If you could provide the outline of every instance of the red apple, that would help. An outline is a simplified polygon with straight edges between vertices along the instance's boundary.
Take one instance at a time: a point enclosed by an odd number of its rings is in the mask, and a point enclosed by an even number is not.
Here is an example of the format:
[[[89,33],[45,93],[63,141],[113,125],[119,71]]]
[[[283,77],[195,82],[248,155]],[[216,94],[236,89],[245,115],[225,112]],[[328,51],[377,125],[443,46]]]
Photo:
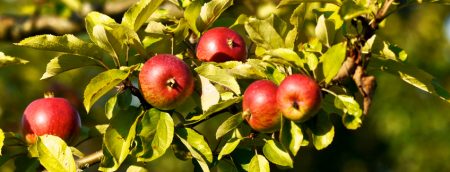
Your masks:
[[[268,80],[258,80],[249,85],[245,91],[243,96],[243,100],[242,104],[244,113],[243,115],[246,120],[251,127],[255,130],[261,132],[273,132],[279,129],[281,120],[281,114],[278,108],[276,101],[277,86],[272,82]]]
[[[47,135],[54,135],[59,137],[67,142],[72,141],[77,136],[81,126],[81,123],[79,115],[75,108],[69,103],[69,101],[63,98],[43,98],[35,100],[28,105],[25,110],[22,119],[22,130],[25,138],[28,143],[32,144],[36,142],[36,136]]]
[[[278,89],[277,94],[277,100],[278,106],[283,114],[284,117],[288,119],[293,121],[302,122],[310,118],[316,114],[320,107],[321,101],[321,91],[320,87],[315,80],[307,76],[299,74],[293,74],[295,75],[288,76],[282,81]]]
[[[216,27],[205,32],[201,37],[198,43],[197,48],[197,58],[202,61],[213,62],[222,62],[234,60],[239,61],[246,61],[246,47],[244,39],[240,35],[234,31],[228,28],[224,27]]]
[[[159,54],[149,59],[143,66],[139,75],[139,84],[145,100],[153,106],[160,109],[165,110],[173,109],[192,94],[194,86],[194,78],[187,64],[173,55],[167,54]]]

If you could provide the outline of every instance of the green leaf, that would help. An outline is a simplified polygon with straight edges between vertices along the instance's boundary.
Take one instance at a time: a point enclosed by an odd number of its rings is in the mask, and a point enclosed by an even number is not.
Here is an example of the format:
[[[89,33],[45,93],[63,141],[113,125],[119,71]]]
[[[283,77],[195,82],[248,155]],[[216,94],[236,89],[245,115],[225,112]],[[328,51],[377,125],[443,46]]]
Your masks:
[[[267,50],[286,47],[283,39],[282,38],[272,25],[268,22],[264,20],[260,20],[253,18],[249,18],[249,22],[245,23],[245,28],[248,35],[251,40],[258,46],[263,48]]]
[[[232,5],[233,5],[233,0],[211,0],[203,5],[201,8],[199,18],[200,23],[198,23],[198,30],[203,31],[209,28],[226,9]]]
[[[378,70],[386,72],[391,74],[401,79],[407,83],[419,89],[439,97],[444,100],[450,103],[450,93],[446,90],[445,90],[443,86],[439,84],[435,78],[431,75],[422,70],[419,69],[412,66],[409,66],[400,62],[397,62],[393,60],[383,60],[379,58],[371,58],[371,63],[369,63],[369,68]]]
[[[358,128],[361,126],[362,122],[361,115],[362,117],[362,111],[358,103],[352,96],[344,95],[336,95],[334,103],[336,108],[341,109],[344,113],[342,117],[342,121],[344,125],[347,129],[353,129],[353,130]]]
[[[259,59],[246,59],[248,60],[244,63],[239,61],[229,61],[216,64],[226,70],[230,74],[234,76],[235,78],[240,79],[262,79],[266,78],[264,71],[265,70],[264,63],[266,63]]]
[[[218,156],[219,161],[224,155],[227,155],[234,151],[239,144],[241,140],[242,139],[236,138],[232,137],[234,138],[229,139],[222,148]]]
[[[110,155],[111,159],[101,163],[99,170],[104,171],[113,171],[117,170],[129,154],[131,145],[135,137],[136,133],[136,128],[139,117],[138,117],[141,112],[136,108],[130,108],[126,110],[122,110],[118,109],[113,116],[110,123],[109,127],[107,128],[103,138],[103,142],[106,149],[106,153]],[[105,153],[105,148],[103,152]]]
[[[226,159],[223,159],[219,160],[219,161],[216,166],[217,170],[217,172],[239,172],[237,168],[231,160]]]
[[[340,17],[341,15],[344,20],[349,20],[353,18],[371,13],[371,11],[370,9],[363,6],[361,6],[355,3],[355,1],[351,0],[344,0],[344,1],[339,11]]]
[[[206,78],[211,81],[221,85],[228,88],[238,95],[242,94],[241,93],[239,85],[235,78],[226,72],[226,70],[220,68],[213,65],[213,63],[203,63],[202,65],[194,69],[200,75]]]
[[[138,161],[142,161],[147,162],[154,160],[160,157],[164,154],[171,144],[174,134],[174,123],[169,113],[163,112],[153,108],[145,113],[141,121],[142,129],[138,135],[142,141],[143,152],[137,153]]]
[[[203,171],[209,171],[209,169],[208,164],[212,163],[213,157],[212,152],[208,144],[203,136],[195,131],[195,130],[188,128],[176,128],[175,132],[177,136],[184,145],[190,152],[195,159],[196,159]]]
[[[105,116],[108,118],[106,119],[111,119],[113,115],[114,110],[116,106],[117,100],[117,94],[108,99],[105,105]]]
[[[235,97],[221,102],[212,106],[206,111],[203,114],[191,117],[188,116],[186,122],[186,124],[191,124],[207,118],[211,115],[220,111],[240,101],[241,101],[241,97]],[[224,113],[229,113],[227,112],[226,112]]]
[[[300,148],[303,140],[303,134],[301,129],[299,125],[292,121],[283,119],[282,127],[280,133],[280,140],[281,144],[288,148],[295,157]]]
[[[335,77],[341,67],[342,64],[345,59],[346,55],[346,42],[343,42],[338,44],[334,45],[325,52],[320,58],[323,64],[323,73],[325,77],[325,82],[328,83]]]
[[[263,152],[267,159],[273,163],[277,164],[278,165],[285,166],[293,168],[293,161],[288,152],[280,143],[274,140],[267,140],[263,147]]]
[[[2,52],[0,52],[0,68],[5,66],[17,64],[25,64],[29,62],[26,60],[24,60],[19,58],[8,56],[7,56]]]
[[[312,122],[312,126],[310,127],[312,134],[312,140],[313,144],[317,150],[320,150],[325,148],[331,144],[333,140],[334,134],[334,127],[328,116],[325,112],[321,111],[319,111],[319,112],[316,116],[311,122]]]
[[[314,71],[317,67],[319,63],[317,56],[313,53],[307,52],[303,52],[306,59],[306,62],[310,70]]]
[[[287,5],[297,5],[302,3],[315,2],[330,3],[340,6],[341,4],[341,0],[281,0],[279,4],[278,3],[278,7],[279,7]]]
[[[36,49],[43,50],[61,52],[78,55],[91,57],[97,59],[102,59],[103,51],[99,47],[92,43],[86,42],[74,36],[75,35],[68,34],[61,36],[56,36],[47,34],[45,35],[39,35],[27,38],[23,40],[16,44],[17,45]]]
[[[199,17],[202,7],[202,1],[200,0],[195,0],[197,1],[193,1],[185,10],[184,13],[184,17],[187,21],[188,24],[191,29],[196,35],[200,35],[200,33],[197,27],[197,20]]]
[[[242,113],[238,113],[232,116],[231,116],[221,124],[218,128],[216,132],[216,139],[218,139],[223,136],[229,132],[233,130],[237,127],[243,122]]]
[[[111,44],[108,40],[104,26],[108,24],[117,24],[114,19],[104,14],[98,12],[93,12],[88,13],[88,14],[85,18],[85,20],[86,30],[90,38],[94,43],[107,52],[112,56],[116,56]]]
[[[261,155],[256,154],[251,160],[250,163],[248,172],[270,172],[270,168],[269,163],[265,157]]]
[[[57,75],[66,71],[83,67],[88,66],[93,66],[97,65],[96,61],[91,58],[85,56],[81,56],[69,54],[63,54],[54,58],[47,64],[46,71],[41,78],[41,80],[49,78]]]
[[[266,54],[283,59],[293,63],[297,66],[303,68],[304,68],[304,63],[305,63],[304,59],[300,58],[296,52],[290,49],[284,48],[276,48],[278,49],[273,49],[266,52]]]
[[[335,24],[332,20],[328,19],[326,19],[324,15],[321,15],[318,19],[317,24],[315,30],[316,37],[325,45],[329,47],[330,47],[334,40],[334,37],[336,32],[335,28]]]
[[[220,94],[217,90],[215,86],[206,78],[200,75],[199,77],[200,79],[202,92],[201,93],[200,100],[201,98],[201,106],[203,111],[205,111],[209,109],[212,106],[216,104],[220,101]]]
[[[70,148],[62,139],[56,136],[49,135],[39,136],[39,137],[36,143],[36,146],[39,156],[38,158],[41,164],[50,172],[55,171],[76,172],[77,168]]]
[[[289,20],[290,24],[294,26],[288,33],[285,39],[285,43],[288,48],[292,49],[295,47],[297,39],[298,39],[298,35],[301,35],[303,31],[307,7],[307,3],[301,3],[303,4],[297,6],[292,13]]]
[[[147,170],[146,167],[135,165],[131,165],[127,168],[126,172],[149,172],[148,168]]]
[[[109,91],[128,77],[130,73],[128,71],[124,71],[117,69],[112,69],[107,71],[106,71],[99,74],[90,80],[84,92],[84,99],[83,103],[88,113],[93,104],[101,97]]]
[[[138,31],[140,28],[156,10],[157,10],[164,0],[141,0],[135,4],[126,11],[122,19],[122,24],[130,28],[135,31]]]
[[[5,135],[2,129],[0,129],[0,156],[2,156],[2,149],[4,144],[5,136]]]

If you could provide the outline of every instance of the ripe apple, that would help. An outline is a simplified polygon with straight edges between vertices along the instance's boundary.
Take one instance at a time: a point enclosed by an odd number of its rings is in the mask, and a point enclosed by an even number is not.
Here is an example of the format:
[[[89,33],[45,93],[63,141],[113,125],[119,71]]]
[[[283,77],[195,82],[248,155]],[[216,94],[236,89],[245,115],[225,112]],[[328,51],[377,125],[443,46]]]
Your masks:
[[[81,123],[79,115],[76,109],[70,104],[68,100],[61,98],[48,97],[35,100],[28,105],[25,110],[22,119],[22,130],[27,143],[32,144],[36,142],[36,137],[43,135],[54,135],[59,137],[67,142],[73,141],[78,134],[81,126]]]
[[[207,31],[201,36],[197,46],[197,52],[196,54],[198,59],[202,61],[213,62],[222,62],[234,60],[239,61],[246,61],[246,47],[245,42],[241,36],[237,33],[229,28],[223,27],[217,27]]]
[[[258,80],[249,85],[245,91],[243,96],[243,100],[242,104],[244,113],[243,115],[246,120],[251,127],[255,130],[261,132],[273,132],[279,129],[282,116],[277,105],[276,101],[277,86],[272,82],[268,80]]]
[[[173,55],[167,54],[159,54],[146,61],[139,74],[139,84],[143,95],[146,101],[155,107],[164,110],[169,110],[174,108],[188,98],[192,94],[194,86],[194,78],[187,64]]]
[[[301,122],[305,121],[310,118],[316,114],[320,107],[321,101],[321,90],[319,85],[311,78],[307,76],[299,74],[293,74],[295,75],[288,76],[282,81],[278,89],[277,94],[277,100],[278,106],[283,114],[284,117],[292,121]]]

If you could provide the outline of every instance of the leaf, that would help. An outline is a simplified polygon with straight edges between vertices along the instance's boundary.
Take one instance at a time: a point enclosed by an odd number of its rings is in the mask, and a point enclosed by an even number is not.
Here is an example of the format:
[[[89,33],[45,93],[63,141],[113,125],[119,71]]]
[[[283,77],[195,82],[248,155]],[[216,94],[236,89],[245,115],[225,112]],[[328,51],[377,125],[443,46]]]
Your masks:
[[[57,75],[66,71],[83,67],[88,66],[93,66],[97,65],[96,61],[91,58],[85,56],[81,56],[69,54],[63,54],[54,58],[47,64],[46,71],[41,78],[41,80],[49,78]]]
[[[248,60],[244,63],[239,61],[230,61],[219,63],[217,64],[222,68],[226,70],[226,71],[237,79],[262,79],[266,78],[264,71],[265,70],[264,63],[266,63],[259,59],[246,59]]]
[[[5,135],[2,129],[0,129],[0,156],[2,156],[2,150],[4,143],[5,139]]]
[[[156,10],[157,10],[164,0],[141,0],[135,4],[126,11],[122,19],[122,23],[123,25],[128,27],[137,32],[140,28]]]
[[[109,126],[106,131],[103,137],[103,141],[105,148],[103,152],[110,155],[111,159],[101,163],[99,170],[104,171],[113,171],[117,170],[129,154],[131,145],[135,137],[136,133],[136,128],[140,113],[139,108],[130,108],[126,110],[119,110],[114,112],[117,114],[114,114]]]
[[[345,20],[349,20],[356,17],[371,13],[371,11],[370,9],[363,6],[361,6],[355,3],[355,1],[351,0],[344,0],[344,1],[339,11],[340,16]]]
[[[8,56],[7,56],[2,52],[0,52],[0,68],[5,66],[17,64],[25,64],[29,62],[26,60],[24,60],[19,58]]]
[[[239,172],[237,168],[231,160],[226,159],[223,159],[219,160],[219,161],[216,166],[217,172]]]
[[[279,4],[278,3],[278,7],[284,6],[287,5],[297,5],[302,3],[313,2],[314,2],[331,3],[339,6],[341,5],[341,1],[339,0],[281,0]]]
[[[369,68],[375,69],[389,73],[401,79],[405,82],[421,90],[429,93],[433,95],[437,96],[446,101],[450,103],[450,93],[441,85],[437,81],[433,76],[420,69],[392,60],[385,60],[378,58],[371,58],[371,63],[369,63]]]
[[[232,137],[234,138],[229,139],[222,148],[218,156],[218,160],[222,160],[220,159],[225,155],[227,155],[234,151],[234,150],[239,144],[241,140],[242,139],[236,138]]]
[[[202,92],[201,90],[201,98],[200,96],[201,102],[201,106],[203,111],[205,111],[209,109],[212,106],[218,103],[220,99],[220,94],[217,90],[215,86],[211,84],[211,82],[206,78],[200,75],[199,77],[200,79]]]
[[[218,139],[223,136],[229,132],[233,130],[240,125],[243,121],[242,113],[238,113],[232,116],[231,116],[221,124],[218,128],[216,132],[216,139]]]
[[[335,24],[332,20],[328,19],[326,19],[324,15],[321,15],[318,19],[317,24],[315,30],[316,37],[325,45],[329,47],[330,47],[334,40],[335,32]]]
[[[200,33],[197,27],[197,20],[200,14],[202,7],[202,1],[200,0],[195,0],[197,1],[193,1],[185,10],[184,13],[184,17],[187,21],[188,24],[191,29],[196,35],[200,35]]]
[[[236,98],[229,99],[221,102],[212,106],[206,111],[203,114],[191,117],[188,116],[185,124],[191,124],[207,118],[211,115],[215,113],[219,112],[224,109],[242,100],[241,99],[240,97],[234,97]],[[227,113],[229,112],[224,112]]]
[[[362,122],[361,115],[362,117],[362,111],[358,103],[352,96],[344,95],[336,95],[334,103],[336,108],[341,109],[344,113],[342,117],[342,121],[344,125],[347,129],[353,129],[353,130],[358,128],[361,126]]]
[[[269,163],[265,157],[261,155],[256,154],[251,160],[250,163],[248,172],[270,172],[270,168]]]
[[[117,104],[117,94],[108,99],[105,105],[105,116],[108,118],[106,119],[111,119],[113,115],[114,110]]]
[[[85,18],[85,20],[86,30],[91,40],[98,46],[107,52],[112,56],[116,56],[113,48],[111,44],[108,40],[104,26],[104,25],[111,24],[117,24],[114,19],[104,14],[98,12],[93,12],[88,13],[88,14]]]
[[[144,167],[136,165],[131,165],[127,168],[126,172],[149,172],[149,170]]]
[[[303,140],[303,134],[301,129],[299,125],[292,121],[283,119],[282,127],[280,133],[280,140],[281,144],[288,148],[295,157],[300,148]]]
[[[56,136],[49,135],[39,136],[39,137],[36,143],[36,146],[39,156],[38,158],[40,162],[49,172],[56,171],[76,172],[77,168],[70,148],[62,139]]]
[[[276,48],[278,49],[273,49],[266,52],[269,55],[280,58],[286,60],[290,62],[293,62],[296,66],[304,68],[304,63],[305,63],[304,59],[300,58],[296,52],[290,49],[284,48]]]
[[[128,77],[130,73],[128,71],[124,71],[117,69],[113,69],[106,71],[99,74],[90,80],[84,92],[84,99],[83,103],[88,113],[93,104],[102,96]]]
[[[278,165],[285,166],[293,168],[293,161],[286,149],[278,142],[277,142],[273,140],[267,140],[263,147],[263,152],[267,159],[273,163],[277,164]]]
[[[276,31],[272,25],[268,22],[264,20],[260,20],[253,18],[249,18],[249,22],[245,23],[245,28],[248,35],[251,40],[258,46],[263,48],[267,50],[279,48],[284,48],[285,46],[284,40],[282,38]]]
[[[334,45],[325,52],[320,58],[323,64],[323,73],[325,77],[325,82],[328,83],[335,77],[341,67],[342,64],[345,59],[346,55],[346,42],[343,42],[338,44]]]
[[[233,5],[233,0],[211,0],[203,5],[201,8],[199,18],[200,23],[197,23],[200,25],[197,25],[199,30],[203,31],[210,27],[217,19],[221,14],[223,12],[229,7]]]
[[[169,113],[163,112],[153,108],[145,113],[141,121],[142,129],[138,135],[141,138],[142,142],[143,151],[137,154],[138,158],[138,161],[148,162],[156,159],[162,156],[171,145],[174,134],[174,123]]]
[[[298,39],[298,35],[301,35],[300,31],[301,32],[303,32],[304,25],[307,7],[307,3],[301,3],[303,4],[297,6],[292,13],[289,20],[290,24],[294,26],[288,33],[288,34],[285,39],[285,43],[288,48],[292,49],[295,47],[297,39]]]
[[[212,152],[208,144],[203,136],[192,129],[188,128],[176,128],[175,132],[177,136],[184,145],[190,152],[195,159],[196,159],[203,171],[209,171],[209,169],[208,164],[212,163],[213,157]]]
[[[238,95],[242,94],[241,93],[239,85],[235,78],[226,72],[225,70],[215,66],[211,63],[203,63],[202,65],[194,69],[200,75],[206,78],[211,81],[221,85],[228,88]]]
[[[325,148],[331,144],[333,140],[334,134],[334,127],[326,113],[322,111],[319,111],[319,112],[316,116],[312,122],[312,126],[310,127],[312,134],[312,140],[313,144],[317,150],[321,150]]]
[[[39,35],[27,38],[23,40],[16,44],[16,45],[42,50],[61,52],[78,55],[91,57],[97,59],[102,59],[103,53],[99,47],[92,43],[86,42],[80,39],[73,35],[68,34],[61,36],[56,36],[47,34],[45,35]]]

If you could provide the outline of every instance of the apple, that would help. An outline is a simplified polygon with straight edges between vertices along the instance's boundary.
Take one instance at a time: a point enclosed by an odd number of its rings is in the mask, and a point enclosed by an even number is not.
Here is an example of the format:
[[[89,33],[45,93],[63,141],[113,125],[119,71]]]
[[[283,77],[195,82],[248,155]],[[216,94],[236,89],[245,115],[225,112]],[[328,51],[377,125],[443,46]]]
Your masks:
[[[287,76],[281,83],[278,89],[277,94],[277,100],[278,106],[283,114],[284,117],[290,120],[298,122],[302,122],[307,120],[316,114],[320,107],[321,101],[322,100],[320,87],[315,80],[305,75],[297,74],[292,74],[294,75]]]
[[[278,87],[272,82],[268,80],[259,80],[250,84],[244,92],[242,105],[243,109],[243,115],[250,127],[256,131],[269,133],[278,130],[280,126],[282,116],[276,102],[276,95]]]
[[[182,103],[192,94],[194,86],[194,78],[187,64],[173,55],[169,54],[159,54],[146,61],[139,74],[139,85],[144,98],[149,103],[153,106],[160,109],[165,110],[173,109],[177,106]]]
[[[246,61],[246,47],[244,39],[240,35],[234,31],[228,28],[224,27],[217,27],[207,31],[201,36],[197,46],[196,54],[198,59],[202,61],[211,62],[222,62],[234,60],[237,61]]]
[[[75,139],[79,132],[81,125],[80,117],[76,109],[70,104],[68,100],[63,98],[48,97],[35,100],[28,105],[25,110],[22,119],[22,130],[27,143],[32,144],[36,142],[36,137],[44,135],[54,135],[59,137],[69,143]]]

